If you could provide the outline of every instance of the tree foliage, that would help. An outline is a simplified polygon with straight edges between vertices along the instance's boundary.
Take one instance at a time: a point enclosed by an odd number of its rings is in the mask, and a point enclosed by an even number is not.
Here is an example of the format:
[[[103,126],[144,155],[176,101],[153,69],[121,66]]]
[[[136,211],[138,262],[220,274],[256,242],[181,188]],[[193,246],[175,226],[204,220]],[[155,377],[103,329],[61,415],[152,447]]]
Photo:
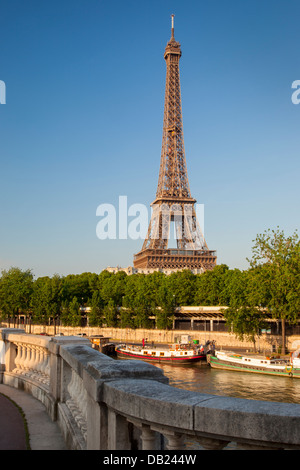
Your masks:
[[[297,232],[290,236],[286,237],[283,231],[278,228],[275,230],[268,230],[261,234],[257,235],[252,251],[252,258],[250,262],[251,267],[257,268],[257,276],[261,287],[258,302],[266,307],[275,319],[281,319],[282,325],[282,341],[283,353],[285,353],[285,322],[294,323],[298,320],[299,312],[300,257],[300,242]]]
[[[229,287],[230,295],[228,308],[224,312],[224,316],[228,325],[232,329],[236,336],[242,340],[246,337],[246,339],[252,342],[255,350],[256,346],[256,339],[259,335],[261,329],[266,327],[265,311],[257,305],[257,274],[256,270],[242,271],[235,270],[231,277],[230,288]]]
[[[14,267],[10,269],[2,271],[0,281],[0,303],[1,317],[3,318],[7,317],[9,318],[13,317],[19,313],[25,313],[29,310],[30,302],[33,290],[33,275],[30,269],[23,271],[18,268]]]

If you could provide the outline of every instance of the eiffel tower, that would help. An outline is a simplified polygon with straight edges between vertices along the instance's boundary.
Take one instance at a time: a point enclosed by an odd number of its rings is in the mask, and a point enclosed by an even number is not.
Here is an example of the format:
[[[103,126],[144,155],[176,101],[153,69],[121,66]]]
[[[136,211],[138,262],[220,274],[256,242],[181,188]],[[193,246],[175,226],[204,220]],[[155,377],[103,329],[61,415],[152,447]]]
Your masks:
[[[184,145],[180,86],[179,63],[181,55],[180,43],[174,39],[174,15],[170,15],[172,19],[171,37],[165,49],[164,56],[166,63],[166,79],[164,113],[162,146],[159,176],[156,197],[152,204],[152,214],[147,234],[140,252],[134,255],[134,267],[164,270],[175,270],[189,269],[195,272],[201,272],[213,268],[216,264],[216,252],[209,250],[197,219],[195,207],[196,200],[192,199],[188,179]],[[177,247],[173,249],[169,247],[171,225],[173,226]]]

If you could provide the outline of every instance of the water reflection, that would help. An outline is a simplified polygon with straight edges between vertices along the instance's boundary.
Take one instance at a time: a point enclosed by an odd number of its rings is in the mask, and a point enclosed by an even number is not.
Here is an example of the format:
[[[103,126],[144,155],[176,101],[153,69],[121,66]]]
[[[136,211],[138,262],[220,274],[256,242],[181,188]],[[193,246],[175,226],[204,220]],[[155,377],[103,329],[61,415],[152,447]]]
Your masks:
[[[258,400],[291,403],[300,403],[300,380],[286,377],[266,376],[260,374],[220,370],[212,369],[204,363],[186,366],[173,366],[165,364],[156,364],[156,366],[161,368],[169,379],[172,386],[183,389],[216,395],[236,397],[240,398]]]

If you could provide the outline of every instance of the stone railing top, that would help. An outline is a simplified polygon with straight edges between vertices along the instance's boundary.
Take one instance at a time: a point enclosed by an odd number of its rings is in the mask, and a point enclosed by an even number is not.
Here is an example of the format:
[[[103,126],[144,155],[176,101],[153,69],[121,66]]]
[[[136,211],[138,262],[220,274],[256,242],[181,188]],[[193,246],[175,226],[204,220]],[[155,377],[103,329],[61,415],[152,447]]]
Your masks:
[[[0,328],[0,340],[4,340],[6,339],[8,334],[25,334],[27,335],[23,329],[9,328]]]
[[[47,347],[52,339],[50,336],[39,335],[29,334],[24,332],[24,330],[18,329],[2,329],[0,332],[0,340],[4,341],[8,341],[22,343],[30,344],[38,346]]]

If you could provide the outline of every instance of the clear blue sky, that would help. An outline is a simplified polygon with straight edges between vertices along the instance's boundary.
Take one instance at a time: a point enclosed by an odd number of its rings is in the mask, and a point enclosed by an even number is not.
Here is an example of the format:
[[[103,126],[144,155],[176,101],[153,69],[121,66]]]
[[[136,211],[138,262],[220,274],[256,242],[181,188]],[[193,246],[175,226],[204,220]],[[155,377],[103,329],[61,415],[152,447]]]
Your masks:
[[[170,37],[170,14],[175,13],[175,37],[182,45],[180,65],[185,146],[191,193],[205,208],[205,237],[209,248],[218,250],[218,263],[225,263],[231,268],[246,269],[256,233],[279,226],[288,235],[299,229],[299,188],[300,106],[292,103],[292,81],[300,79],[299,29],[300,5],[297,0],[222,0],[208,1],[130,0],[126,1],[100,0],[1,0],[0,31],[0,79],[6,83],[6,105],[0,105],[0,149],[1,169],[0,202],[0,270],[15,266],[32,269],[36,276],[100,271],[109,265],[129,266],[142,245],[142,240],[99,240],[96,235],[96,209],[102,202],[117,205],[120,194],[128,196],[128,205],[139,203],[149,206],[155,197],[160,160],[165,80],[164,48]]]

